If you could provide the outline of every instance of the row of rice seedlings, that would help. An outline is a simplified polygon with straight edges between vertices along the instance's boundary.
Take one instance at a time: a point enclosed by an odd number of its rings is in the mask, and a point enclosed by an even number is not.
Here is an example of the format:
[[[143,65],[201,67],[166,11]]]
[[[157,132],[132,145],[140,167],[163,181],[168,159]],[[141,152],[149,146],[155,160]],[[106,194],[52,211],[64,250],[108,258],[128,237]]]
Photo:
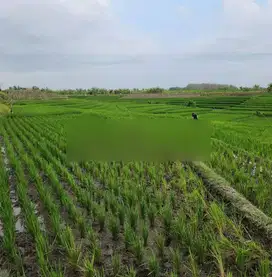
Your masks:
[[[36,131],[34,137],[31,138],[32,144],[36,145],[40,150],[46,160],[52,164],[60,176],[63,176],[77,197],[80,203],[89,211],[92,206],[92,195],[90,189],[95,189],[94,184],[90,176],[83,178],[79,167],[73,172],[77,174],[75,174],[79,180],[79,181],[83,183],[82,186],[88,188],[88,190],[82,188],[82,187],[78,186],[76,181],[75,181],[74,177],[69,171],[67,167],[70,166],[66,162],[63,164],[56,158],[61,151],[58,149],[52,153],[47,147],[48,145],[53,144],[49,141],[47,141],[46,145],[42,145],[39,143],[41,138],[41,134]],[[70,165],[71,169],[75,169],[75,164]],[[26,130],[25,129],[22,123],[22,130]],[[16,127],[20,129],[20,125]],[[56,155],[56,157],[53,156]]]
[[[59,139],[59,136],[52,132],[48,131],[45,127],[46,126],[40,125],[40,127],[37,126],[39,125],[31,124],[31,125],[27,122],[25,120],[17,119],[16,121],[20,122],[22,125],[23,126],[28,126],[28,130],[33,134],[39,134],[41,137],[41,142],[45,142],[50,150],[51,152],[59,154],[58,155],[58,160],[59,158],[61,162],[65,162],[66,158],[66,155],[62,152],[58,151],[61,147],[61,143]],[[51,141],[52,140],[56,143],[52,144],[48,144],[48,141]]]
[[[267,166],[261,166],[256,168],[256,166],[254,162],[252,160],[251,164],[249,160],[247,172],[251,174],[252,176],[252,174],[257,178],[261,171],[262,176],[269,181],[271,177],[271,174],[266,170]],[[233,165],[233,167],[237,170],[232,169],[232,173],[236,178],[240,179],[240,182],[243,183],[243,179],[241,175],[243,175],[243,171],[242,173],[240,169],[241,168],[240,165]],[[263,194],[261,193],[258,198],[262,203],[262,205],[267,205],[265,201],[264,200]],[[262,182],[263,186],[262,186],[266,191],[267,189],[267,187],[264,182]],[[252,185],[250,186],[243,186],[244,189],[248,189],[248,188],[252,187]],[[60,154],[61,160],[64,160],[64,156]],[[218,151],[215,149],[214,149],[215,153],[213,153],[213,157]],[[232,156],[231,158],[232,162],[234,160]],[[61,141],[60,138],[57,140]],[[245,167],[245,164],[242,166]],[[52,135],[51,132],[50,135]],[[216,161],[213,162],[216,163]],[[259,182],[258,180],[257,183]]]
[[[43,129],[43,127],[47,129],[53,137],[57,138],[63,135],[63,125],[62,121],[69,117],[61,115],[59,119],[56,117],[53,118],[41,116],[25,117],[19,117],[15,119],[18,120],[19,120],[31,125],[34,128],[38,127]]]
[[[69,172],[67,168],[58,160],[54,156],[47,148],[47,144],[40,144],[39,142],[41,137],[39,133],[34,133],[34,135],[30,134],[30,132],[26,132],[24,128],[20,129],[20,125],[16,127],[23,132],[28,138],[24,140],[28,148],[34,155],[35,151],[39,150],[42,152],[44,159],[40,158],[36,158],[39,165],[43,168],[47,169],[46,173],[47,172],[51,172],[48,176],[53,184],[55,184],[55,189],[56,187],[57,192],[61,193],[60,198],[63,205],[68,205],[68,211],[70,212],[73,219],[80,224],[82,231],[84,231],[83,226],[84,228],[82,217],[74,207],[73,203],[68,195],[64,190],[58,179],[58,177],[54,169],[56,169],[58,175],[63,177],[66,182],[71,186],[73,191],[76,195],[82,204],[87,207],[91,205],[91,198],[86,198],[86,191],[77,186],[72,176]],[[59,152],[59,150],[53,153]],[[36,147],[32,146],[35,145]]]
[[[140,260],[141,260],[142,254],[141,255],[142,251],[139,252],[139,249],[143,249],[141,247],[139,248],[140,245],[142,245],[138,243],[138,245],[136,242],[136,246],[139,246],[135,248],[134,247],[134,251],[136,251],[136,257]],[[150,175],[152,176],[154,175],[154,171],[150,170]],[[132,223],[132,229],[133,227],[134,226],[136,225]],[[130,222],[135,222],[135,220],[134,220]],[[134,218],[133,216],[132,219]],[[192,265],[194,264],[193,262]],[[161,245],[160,243],[159,245]],[[161,249],[163,249],[162,247]],[[114,223],[114,220],[113,221]],[[114,227],[114,224],[113,225]],[[128,233],[129,235],[129,232]],[[129,239],[129,236],[128,237]]]
[[[245,241],[241,234],[242,231],[230,220],[229,220],[217,204],[211,202],[210,209],[205,203],[203,195],[199,194],[199,189],[195,188],[192,192],[188,191],[184,199],[187,209],[182,208],[177,212],[178,216],[173,219],[173,212],[170,211],[173,209],[169,200],[168,204],[164,203],[162,211],[159,209],[160,205],[154,206],[157,213],[162,213],[164,216],[164,223],[166,235],[170,228],[170,237],[176,241],[176,244],[186,246],[193,254],[195,258],[192,261],[197,258],[197,263],[191,263],[191,268],[195,268],[199,262],[203,263],[212,253],[212,246],[219,244],[221,250],[220,255],[224,257],[229,251],[232,251],[233,259],[242,251],[242,248]],[[255,259],[254,255],[258,253],[261,265],[265,261],[267,261],[266,254],[257,243],[253,242],[247,245],[247,259],[250,260]],[[163,256],[164,247],[162,247],[164,238],[159,236],[157,241],[159,256]],[[129,187],[130,194],[139,196],[138,200],[143,199],[143,195],[139,195],[139,191],[134,189],[137,187],[133,185]],[[126,185],[119,181],[119,186],[122,186],[122,190],[121,195],[128,193]],[[237,262],[237,266],[241,268],[244,272],[247,263]],[[189,183],[191,184],[196,181],[194,176],[189,173]],[[152,199],[153,203],[157,201],[162,204],[161,198],[158,193],[156,198]],[[128,245],[129,247],[129,240],[132,239],[129,231],[126,232],[125,237],[127,236]],[[229,250],[228,248],[224,249],[220,242],[222,240],[228,244]],[[205,224],[202,220],[207,220],[210,216],[210,222]],[[232,235],[235,239],[230,240],[223,234],[227,234],[231,239]],[[132,210],[136,210],[136,206],[131,206]],[[134,228],[135,224],[130,224],[130,228]],[[193,208],[196,203],[198,203],[197,208]],[[209,210],[205,216],[205,209]],[[169,234],[164,237],[166,241]],[[140,251],[137,256],[141,258]],[[121,197],[118,194],[114,197]],[[201,233],[197,232],[201,228]],[[110,197],[113,199],[114,195]],[[218,234],[214,231],[217,230]],[[145,196],[147,195],[145,191]],[[189,216],[191,220],[188,219]]]
[[[257,206],[265,210],[266,208],[271,209],[271,207],[266,203],[264,195],[269,195],[269,189],[265,182],[262,181],[262,178],[258,178],[257,182],[258,186],[258,196],[256,199],[255,191],[254,187],[256,187],[256,182],[253,182],[252,178],[248,179],[245,173],[241,172],[241,167],[236,163],[232,156],[230,156],[231,161],[226,162],[222,162],[222,159],[224,159],[224,155],[217,155],[216,149],[219,145],[215,144],[215,151],[212,155],[212,159],[211,163],[215,168],[217,164],[218,165],[224,166],[224,165],[228,166],[228,171],[223,167],[220,173],[226,173],[222,175],[233,176],[231,180],[237,185],[239,182],[242,186],[240,191],[244,193],[253,203],[259,205]],[[252,174],[253,170],[258,177],[260,172],[256,172],[256,168],[254,168],[253,162],[249,161],[251,165],[249,170]],[[262,171],[266,176],[270,175],[264,167],[260,167],[258,171]],[[229,155],[233,155],[232,150],[228,149]],[[251,185],[248,184],[250,181]],[[220,162],[217,160],[220,159]],[[232,165],[232,168],[229,166]],[[220,152],[222,152],[222,148],[221,150]]]
[[[63,116],[61,117],[63,120],[60,119],[59,122],[55,120],[45,118],[37,117],[28,118],[24,118],[24,121],[29,122],[27,123],[32,125],[38,126],[42,126],[48,130],[51,135],[58,137],[59,137],[60,149],[66,145],[62,144],[63,142],[61,137],[63,134],[63,129],[64,131],[63,124],[61,123],[64,119],[68,118]]]
[[[240,147],[235,146],[218,139],[213,138],[211,139],[212,145],[212,147],[222,147],[225,149],[230,149],[232,150],[234,155],[238,155],[244,157],[245,162],[246,161],[250,161],[258,163],[261,166],[266,167],[266,169],[271,171],[272,169],[272,160],[258,156],[255,154],[251,152],[247,151]]]
[[[8,156],[11,166],[14,170],[16,179],[16,190],[22,209],[25,223],[28,231],[32,236],[35,242],[36,252],[38,262],[41,275],[44,276],[62,276],[61,272],[54,271],[50,266],[48,260],[47,254],[49,251],[49,246],[47,237],[43,231],[41,230],[41,226],[35,213],[35,208],[33,204],[30,200],[27,194],[27,181],[25,177],[22,164],[17,157],[15,149],[16,145],[16,139],[11,132],[9,137],[4,129],[3,135],[7,151]],[[24,155],[24,153],[20,153],[20,155]],[[4,126],[7,127],[7,125]]]
[[[143,247],[140,240],[136,237],[135,240],[135,244],[131,244],[133,245],[132,250],[135,254],[136,258],[138,262],[141,262],[143,257]],[[112,220],[110,220],[110,228],[112,232],[113,236],[113,238],[116,238],[117,236],[118,231],[120,227],[118,227],[119,220],[117,219],[112,218]],[[133,208],[132,206],[131,213],[129,220],[130,226],[135,230],[136,228],[138,219],[136,218],[138,217],[137,213],[133,212]],[[144,230],[143,232],[145,240],[146,242],[147,232],[147,228],[142,229]],[[102,218],[102,222],[100,219],[101,225],[102,229],[104,224],[104,222],[103,224],[105,216],[103,216]],[[152,218],[154,218],[155,217],[151,214],[153,213],[149,213],[151,220],[151,222],[153,222]],[[163,246],[160,246],[160,249],[163,249]],[[163,237],[160,241],[164,241]],[[129,236],[127,240],[129,243]],[[127,231],[127,234],[129,234],[129,231]],[[152,210],[154,211],[155,209],[153,208]],[[121,219],[120,221],[125,221]],[[114,207],[114,205],[111,206]],[[122,213],[119,214],[122,215]],[[125,229],[128,230],[130,229]]]
[[[223,128],[222,125],[217,123],[214,127],[214,132],[213,137],[224,141],[225,142],[253,153],[255,154],[266,159],[272,159],[272,148],[271,144],[265,143],[260,143],[260,141],[253,137],[252,136],[252,129],[247,133],[243,134],[239,134],[237,128],[235,129],[236,126],[232,127],[234,128],[229,128],[229,126],[225,126],[225,122]],[[228,127],[227,129],[225,128]]]
[[[99,250],[94,232],[92,229],[90,224],[87,225],[87,221],[85,219],[76,207],[71,199],[60,183],[56,174],[51,165],[48,164],[47,161],[38,156],[37,155],[37,150],[33,146],[35,139],[30,137],[30,140],[27,139],[19,128],[16,128],[18,137],[24,145],[29,152],[30,153],[29,160],[26,160],[28,167],[32,169],[32,177],[35,178],[36,183],[40,186],[43,186],[41,178],[37,175],[37,171],[36,166],[31,159],[33,159],[38,165],[40,169],[44,171],[49,179],[50,183],[53,187],[54,191],[57,191],[58,199],[60,199],[61,204],[67,209],[69,215],[73,221],[78,227],[80,231],[81,236],[85,237],[86,236],[91,239],[92,245],[94,249],[92,249],[93,255],[95,248],[95,253],[99,253]],[[60,211],[55,204],[53,211],[50,211],[50,214],[53,215],[52,220],[54,232],[58,237],[59,241],[66,251],[68,255],[68,260],[71,266],[75,269],[83,270],[88,273],[89,269],[84,267],[81,262],[82,250],[81,245],[76,243],[74,236],[70,227],[68,226],[61,228]],[[48,195],[52,196],[48,190]],[[88,264],[87,259],[84,264]],[[12,122],[10,125],[13,126]],[[48,157],[50,161],[50,157],[48,156]]]
[[[235,160],[237,167],[241,168],[241,169],[251,177],[256,178],[262,177],[264,180],[268,181],[271,179],[272,175],[272,164],[269,164],[269,160],[264,160],[261,158],[256,156],[249,152],[246,152],[240,149],[236,149],[229,145],[217,140],[216,141],[212,140],[212,145],[214,152],[222,152],[223,155],[227,158],[231,160]]]
[[[93,200],[92,191],[84,190],[75,184],[73,177],[63,165],[53,157],[51,153],[46,149],[46,146],[42,146],[43,150],[43,153],[46,153],[45,159],[49,162],[53,162],[51,163],[58,168],[59,174],[66,176],[75,192],[81,192],[77,194],[80,197],[79,200],[81,203],[87,205],[85,206],[88,210],[89,214],[92,213],[93,217],[97,216],[99,217],[100,227],[101,232],[104,228],[106,219],[105,214],[101,208],[98,209],[99,205],[94,203]],[[39,141],[39,134],[36,134],[37,138],[31,137],[28,138],[32,141],[31,142],[30,144],[26,139],[24,142],[30,150],[32,146],[37,141]],[[83,218],[78,217],[78,220],[80,220],[81,226],[80,225],[80,230],[86,232],[86,226],[82,224],[86,223],[85,222]],[[95,253],[101,255],[98,253],[102,250],[99,250],[97,243],[94,239],[94,234],[92,233]],[[95,261],[99,261],[99,256],[97,256]],[[86,178],[86,180],[90,186],[91,184]],[[31,151],[33,152],[35,151],[34,147]],[[20,127],[17,128],[20,129]],[[93,188],[94,190],[94,185]],[[84,228],[81,227],[83,226]]]
[[[260,171],[265,170],[260,167],[256,167],[251,160],[251,170],[251,175],[243,169],[243,165],[244,161],[239,161],[240,159],[238,155],[236,159],[230,156],[234,155],[231,150],[221,149],[217,152],[211,153],[211,159],[210,164],[212,168],[224,177],[240,192],[249,200],[259,208],[264,211],[267,215],[272,216],[272,208],[269,204],[272,200],[272,192],[268,179],[263,176]],[[252,176],[252,172],[254,169],[254,176]]]
[[[4,160],[4,156],[2,151],[0,151],[0,199],[1,199],[0,204],[0,239],[5,250],[10,260],[10,264],[15,265],[15,270],[23,274],[23,267],[22,269],[23,262],[19,252],[19,250],[16,244],[16,232],[15,223],[16,223],[12,202],[10,198],[10,190],[8,177],[8,173],[5,167]],[[2,134],[2,130],[3,126],[0,126],[0,134]]]
[[[98,210],[98,216],[100,219],[100,223],[101,229],[103,229],[105,225],[105,215],[101,214],[102,211],[101,208],[99,212]],[[117,230],[119,229],[119,225],[113,224],[115,222],[111,221],[109,222],[110,228],[113,234],[117,235],[116,230]],[[92,205],[90,206],[95,208],[92,210],[97,213],[96,210],[98,206],[99,205]],[[52,161],[52,158],[48,157],[50,156],[50,153],[47,157],[48,162],[49,161]],[[67,171],[66,169],[66,173],[70,173]],[[33,144],[33,139],[32,142]],[[101,220],[102,218],[102,222]],[[55,163],[56,165],[56,162]]]
[[[109,228],[112,234],[113,240],[118,240],[120,230],[120,224],[124,229],[125,246],[127,250],[132,252],[138,265],[142,263],[146,258],[151,275],[153,274],[154,266],[159,264],[159,260],[157,258],[149,261],[145,254],[145,248],[148,247],[148,243],[150,232],[150,228],[154,228],[155,218],[159,213],[154,205],[150,202],[147,206],[145,201],[141,201],[141,206],[138,207],[137,197],[133,196],[139,195],[139,199],[143,198],[143,195],[147,195],[147,193],[139,194],[140,191],[135,191],[136,184],[117,183],[123,190],[118,189],[112,182],[109,186],[105,185],[105,193],[100,195],[100,197],[104,198],[104,202],[109,218]],[[157,245],[161,257],[163,257],[165,237],[159,233],[157,235]],[[150,221],[150,227],[148,223],[148,217]],[[153,194],[148,193],[149,197]],[[131,190],[133,186],[135,190]],[[169,226],[167,223],[165,226]],[[142,184],[144,188],[144,184]]]
[[[91,207],[91,198],[87,199],[85,194],[89,192],[77,185],[73,175],[69,172],[68,168],[72,169],[73,172],[80,182],[82,183],[83,187],[94,188],[93,180],[92,180],[91,176],[83,177],[81,169],[78,165],[74,163],[68,164],[66,161],[60,162],[57,158],[64,155],[58,147],[56,151],[52,151],[52,145],[56,145],[58,144],[50,135],[51,140],[47,140],[46,145],[42,147],[39,142],[43,135],[37,127],[37,132],[33,132],[36,140],[37,147],[41,148],[41,151],[44,157],[48,162],[52,163],[54,167],[57,171],[59,175],[63,176],[68,183],[71,187],[73,191],[79,199],[82,205],[86,207]],[[47,129],[43,128],[44,133],[48,133]],[[23,124],[20,125],[23,126]],[[20,126],[17,127],[20,128]]]

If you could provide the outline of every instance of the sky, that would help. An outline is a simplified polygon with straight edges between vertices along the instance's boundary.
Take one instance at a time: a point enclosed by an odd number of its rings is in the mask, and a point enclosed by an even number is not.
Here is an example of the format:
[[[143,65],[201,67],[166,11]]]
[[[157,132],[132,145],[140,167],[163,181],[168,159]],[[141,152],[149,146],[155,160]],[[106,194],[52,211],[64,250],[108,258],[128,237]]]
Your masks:
[[[132,88],[185,86],[189,83],[214,83],[231,84],[239,86],[251,86],[255,84],[265,86],[272,81],[272,0],[130,0],[0,0],[0,84],[3,88],[15,85],[27,87],[36,86],[56,89],[101,87],[106,88]]]

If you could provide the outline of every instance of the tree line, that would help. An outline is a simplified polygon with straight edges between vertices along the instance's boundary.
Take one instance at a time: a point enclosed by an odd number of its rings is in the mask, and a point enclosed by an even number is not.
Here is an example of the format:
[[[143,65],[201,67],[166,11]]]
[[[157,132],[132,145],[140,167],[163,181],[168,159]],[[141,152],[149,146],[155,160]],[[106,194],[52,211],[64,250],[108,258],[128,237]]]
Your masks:
[[[36,86],[29,88],[18,86],[12,86],[7,89],[3,90],[8,94],[22,92],[26,94],[39,92],[55,94],[72,95],[120,95],[138,93],[150,93],[154,94],[169,93],[181,93],[191,91],[219,91],[226,92],[241,91],[245,92],[250,91],[263,91],[272,92],[272,83],[266,87],[262,87],[257,84],[251,87],[245,87],[241,86],[239,87],[231,85],[227,85],[206,83],[200,84],[189,84],[185,87],[172,87],[165,89],[160,87],[146,88],[138,89],[140,88],[126,89],[122,88],[118,89],[110,89],[93,87],[88,89],[79,88],[75,89],[69,89],[55,90],[47,88],[40,88]],[[1,86],[0,89],[1,92]]]

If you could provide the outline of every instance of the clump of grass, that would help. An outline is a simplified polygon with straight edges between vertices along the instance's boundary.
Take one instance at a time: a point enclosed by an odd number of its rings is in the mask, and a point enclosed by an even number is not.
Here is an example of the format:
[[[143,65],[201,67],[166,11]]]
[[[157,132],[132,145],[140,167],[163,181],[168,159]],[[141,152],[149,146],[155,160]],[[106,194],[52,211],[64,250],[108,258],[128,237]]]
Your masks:
[[[118,238],[120,231],[120,223],[119,218],[118,218],[113,215],[111,215],[109,221],[109,228],[112,234],[113,240],[117,241],[118,239]]]
[[[154,277],[158,277],[160,272],[160,264],[155,254],[153,252],[149,259],[148,263],[148,267],[150,276]]]
[[[74,236],[70,227],[66,227],[63,231],[60,236],[62,244],[65,248],[66,249],[69,261],[69,262],[74,269],[80,268],[79,267],[79,263],[81,256],[81,247],[75,244]]]
[[[125,244],[125,248],[128,250],[132,245],[135,239],[135,233],[131,227],[129,223],[126,222],[125,225],[124,230]]]
[[[141,217],[144,221],[145,220],[147,212],[146,202],[143,200],[141,200],[140,205],[140,211]]]
[[[136,277],[137,273],[135,269],[133,268],[135,267],[127,267],[125,276],[123,277]]]
[[[77,222],[81,236],[82,237],[84,238],[86,236],[87,230],[84,218],[81,216],[77,219]]]
[[[142,226],[142,234],[144,245],[144,247],[147,247],[148,243],[149,231],[147,224],[144,222]]]
[[[151,228],[154,228],[155,224],[155,219],[157,211],[157,210],[155,206],[151,204],[148,209],[148,217],[150,224]]]
[[[144,247],[143,240],[141,238],[137,237],[136,238],[135,236],[134,241],[132,245],[132,250],[134,255],[136,259],[137,264],[141,264],[142,260],[143,262],[144,252]]]
[[[124,206],[120,204],[118,207],[118,215],[121,227],[122,225],[123,227],[125,220],[125,208]]]
[[[113,199],[113,195],[110,199],[110,207],[112,214],[116,215],[118,211],[118,203],[114,197]]]
[[[245,272],[246,271],[246,267],[248,260],[249,262],[250,256],[250,251],[251,250],[239,247],[236,250],[236,263],[238,267],[241,272]]]
[[[213,257],[214,257],[217,262],[217,266],[220,274],[220,277],[225,277],[225,274],[223,261],[222,256],[219,250],[218,251],[218,247],[214,246],[212,252]]]
[[[82,270],[84,277],[92,277],[96,276],[97,272],[94,266],[94,257],[93,255],[91,261],[87,258],[84,259],[83,264]]]
[[[218,231],[221,236],[223,236],[223,231],[225,230],[227,222],[226,221],[226,216],[220,207],[215,203],[211,203],[209,211],[209,215],[211,216],[212,220]]]
[[[99,244],[99,241],[96,239],[92,244],[92,249],[91,249],[93,254],[95,263],[101,263],[102,256],[102,252],[101,248]]]
[[[135,232],[137,228],[138,218],[138,214],[137,210],[133,209],[130,209],[129,212],[128,219],[131,227]]]
[[[198,265],[195,258],[190,249],[189,250],[189,268],[191,272],[193,277],[199,277],[200,271],[198,267]]]
[[[166,205],[163,210],[162,213],[164,226],[165,232],[166,237],[169,238],[170,238],[170,232],[172,224],[173,213],[171,208],[170,205]]]
[[[170,248],[171,258],[174,272],[178,275],[179,273],[180,275],[181,263],[181,259],[182,257],[180,249],[178,248],[172,249],[174,248]]]
[[[163,205],[164,201],[164,197],[162,193],[160,192],[162,191],[156,191],[156,199],[155,203],[157,211],[158,210],[160,210]]]
[[[87,230],[87,235],[86,235],[88,239],[91,243],[95,243],[96,239],[97,239],[97,235],[93,228],[90,226]]]
[[[105,225],[106,215],[104,207],[100,207],[97,213],[97,216],[99,224],[100,230],[99,230],[100,232],[104,230]]]
[[[269,276],[269,275],[271,272],[271,261],[267,258],[262,260],[261,261],[259,267],[259,269],[257,273],[255,274],[259,277],[264,277]]]
[[[155,240],[155,242],[158,252],[159,256],[162,258],[164,257],[165,243],[165,238],[163,234],[161,233],[157,233]]]
[[[111,261],[112,267],[113,276],[117,276],[120,273],[121,269],[121,258],[120,254],[114,254],[112,257]]]

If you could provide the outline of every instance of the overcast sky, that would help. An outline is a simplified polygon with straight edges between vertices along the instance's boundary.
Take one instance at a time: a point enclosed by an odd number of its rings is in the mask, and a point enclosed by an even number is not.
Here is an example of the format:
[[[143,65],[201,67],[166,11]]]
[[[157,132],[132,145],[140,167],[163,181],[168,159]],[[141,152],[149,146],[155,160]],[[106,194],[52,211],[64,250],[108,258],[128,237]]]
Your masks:
[[[255,84],[266,85],[272,81],[272,0],[121,0],[0,0],[0,83],[4,87],[14,85],[59,88],[87,88],[96,86],[105,88],[138,87],[155,87],[185,86],[189,83],[209,82],[251,86]]]

